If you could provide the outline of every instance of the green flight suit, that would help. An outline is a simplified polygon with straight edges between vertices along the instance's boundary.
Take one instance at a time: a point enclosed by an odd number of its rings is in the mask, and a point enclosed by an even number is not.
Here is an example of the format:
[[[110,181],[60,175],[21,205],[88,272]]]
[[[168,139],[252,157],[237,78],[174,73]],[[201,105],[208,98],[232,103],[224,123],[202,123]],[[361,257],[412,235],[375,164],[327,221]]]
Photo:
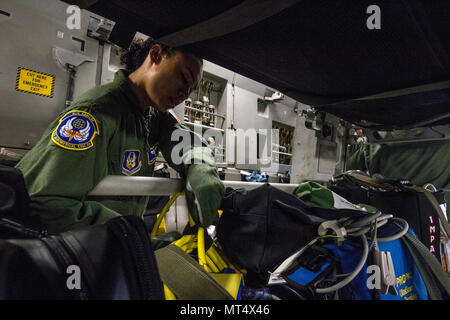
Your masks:
[[[167,162],[192,184],[194,190],[215,186],[218,193],[223,194],[223,186],[219,180],[212,153],[203,139],[191,131],[168,112],[161,112],[151,107],[148,112],[143,112],[139,107],[137,98],[132,90],[125,70],[120,70],[116,74],[113,82],[90,90],[78,98],[51,123],[36,146],[26,154],[16,167],[23,173],[28,191],[32,200],[32,213],[39,215],[50,233],[57,233],[87,225],[102,223],[119,215],[130,215],[143,216],[149,197],[136,196],[100,197],[88,196],[89,192],[107,175],[152,176],[154,169],[154,163],[159,148]],[[188,153],[183,155],[184,164],[174,164],[171,160],[171,151],[178,141],[171,141],[172,132],[177,129],[187,131],[192,137],[200,140]],[[217,210],[221,199],[214,199],[211,204],[203,198],[203,205],[210,211]],[[194,158],[201,158],[202,164],[190,164]]]

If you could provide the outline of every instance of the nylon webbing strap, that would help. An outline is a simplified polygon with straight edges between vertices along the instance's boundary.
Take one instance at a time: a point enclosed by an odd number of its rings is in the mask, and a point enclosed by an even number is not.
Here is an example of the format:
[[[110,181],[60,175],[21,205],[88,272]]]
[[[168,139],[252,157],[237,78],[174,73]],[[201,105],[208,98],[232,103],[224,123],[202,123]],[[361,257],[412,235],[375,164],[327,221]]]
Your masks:
[[[234,300],[232,296],[219,284],[191,257],[177,246],[172,244],[160,249],[156,250],[155,254],[161,279],[166,286],[174,293],[178,300]]]
[[[427,287],[431,299],[436,300],[442,299],[442,295],[437,283],[444,289],[448,296],[450,296],[450,278],[446,272],[443,269],[436,257],[430,253],[428,249],[417,239],[409,233],[406,233],[402,239],[410,252],[418,268]]]
[[[362,184],[366,186],[377,188],[380,188],[388,191],[393,190],[393,185],[388,182],[381,179],[376,179],[362,175],[353,173],[348,173],[347,175],[356,180]]]
[[[437,284],[432,274],[430,273],[428,268],[424,262],[419,256],[410,241],[406,240],[406,236],[401,238],[404,242],[405,246],[410,253],[419,272],[425,284],[428,293],[431,300],[441,300],[442,296],[439,289]]]
[[[240,30],[266,19],[299,2],[301,0],[247,0],[212,18],[187,28],[160,38],[156,40],[171,47],[176,47],[206,40],[221,36]]]

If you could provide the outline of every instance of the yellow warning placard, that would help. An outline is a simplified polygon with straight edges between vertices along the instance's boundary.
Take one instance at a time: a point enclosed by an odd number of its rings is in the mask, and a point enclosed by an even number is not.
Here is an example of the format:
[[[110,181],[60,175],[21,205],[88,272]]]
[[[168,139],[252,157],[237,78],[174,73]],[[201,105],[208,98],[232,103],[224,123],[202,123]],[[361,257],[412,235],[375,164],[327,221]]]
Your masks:
[[[55,77],[51,75],[44,73],[38,72],[24,68],[20,67],[18,69],[16,83],[16,90],[19,91],[34,94],[51,98],[53,98],[54,86]]]

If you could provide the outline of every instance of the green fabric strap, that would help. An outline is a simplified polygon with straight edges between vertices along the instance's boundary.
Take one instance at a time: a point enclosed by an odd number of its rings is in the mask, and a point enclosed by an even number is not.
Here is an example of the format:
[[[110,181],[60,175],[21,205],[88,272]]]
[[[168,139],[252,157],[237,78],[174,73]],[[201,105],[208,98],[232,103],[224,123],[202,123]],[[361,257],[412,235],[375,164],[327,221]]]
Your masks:
[[[415,249],[411,243],[403,237],[404,243],[406,247],[410,253],[425,284],[428,293],[431,300],[442,300],[442,296],[435,280],[429,270],[427,266],[423,262],[423,261],[418,255]]]
[[[156,258],[161,279],[166,286],[174,293],[178,300],[234,300],[232,296],[219,284],[190,256],[177,246],[171,245],[155,251]]]
[[[353,173],[349,173],[346,175],[358,181],[360,184],[371,187],[383,189],[389,191],[393,190],[394,189],[390,182],[386,180],[382,179],[376,179],[359,174]]]
[[[440,288],[441,286],[450,297],[450,278],[444,270],[435,256],[431,254],[427,248],[417,239],[409,233],[406,233],[402,239],[412,256],[421,274],[426,286],[431,299],[434,300],[441,300],[443,299]]]

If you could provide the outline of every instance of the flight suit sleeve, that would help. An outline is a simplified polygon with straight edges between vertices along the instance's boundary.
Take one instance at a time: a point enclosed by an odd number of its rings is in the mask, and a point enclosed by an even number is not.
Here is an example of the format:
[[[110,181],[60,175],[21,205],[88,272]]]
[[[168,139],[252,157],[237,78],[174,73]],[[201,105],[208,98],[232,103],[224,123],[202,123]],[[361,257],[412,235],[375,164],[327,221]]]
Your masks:
[[[346,169],[349,170],[356,170],[367,171],[366,158],[366,153],[367,155],[366,147],[368,146],[361,144],[352,144],[347,147]]]
[[[29,194],[32,200],[32,210],[39,215],[50,233],[58,233],[75,228],[93,224],[103,223],[120,214],[95,201],[85,201],[86,196],[108,173],[108,141],[114,127],[114,119],[91,108],[83,107],[76,107],[61,116],[52,123],[36,146],[22,159],[17,166],[23,173]]]
[[[178,171],[180,176],[187,179],[186,197],[189,211],[192,217],[203,226],[208,226],[214,223],[218,216],[217,210],[219,209],[225,188],[219,177],[215,161],[213,152],[207,145],[206,141],[183,124],[170,113],[160,113],[161,133],[159,141],[162,154],[171,167]]]

